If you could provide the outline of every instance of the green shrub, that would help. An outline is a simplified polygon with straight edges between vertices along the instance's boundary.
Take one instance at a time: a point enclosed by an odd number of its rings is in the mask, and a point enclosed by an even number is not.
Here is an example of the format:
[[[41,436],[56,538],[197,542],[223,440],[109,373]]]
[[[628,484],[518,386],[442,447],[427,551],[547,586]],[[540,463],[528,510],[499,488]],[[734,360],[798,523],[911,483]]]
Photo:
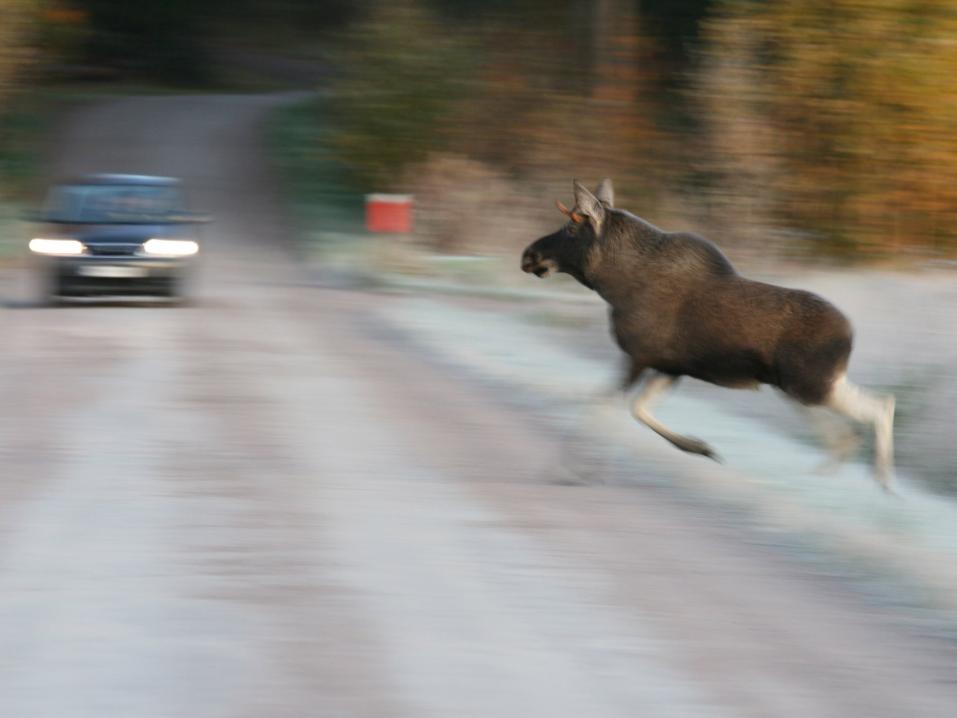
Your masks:
[[[382,7],[344,36],[335,55],[341,74],[331,89],[327,120],[332,126],[330,149],[338,159],[352,168],[358,181],[371,192],[394,189],[403,167],[424,160],[429,153],[445,147],[454,124],[455,107],[467,94],[473,54],[461,36],[452,36],[432,15],[417,7],[400,3]]]

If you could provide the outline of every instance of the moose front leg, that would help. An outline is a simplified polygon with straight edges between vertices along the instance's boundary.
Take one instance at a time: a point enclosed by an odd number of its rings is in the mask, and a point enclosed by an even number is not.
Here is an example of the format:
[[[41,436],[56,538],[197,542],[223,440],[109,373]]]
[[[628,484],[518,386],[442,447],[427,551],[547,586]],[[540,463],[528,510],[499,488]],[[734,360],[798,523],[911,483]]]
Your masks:
[[[875,433],[875,478],[885,491],[892,493],[890,482],[893,471],[893,428],[895,409],[895,399],[893,395],[877,396],[853,384],[842,373],[833,383],[824,404],[828,408],[859,423],[873,426]]]
[[[662,396],[666,392],[676,383],[677,378],[666,374],[655,372],[646,380],[632,406],[632,413],[636,420],[644,424],[678,448],[686,452],[702,455],[720,462],[720,459],[710,446],[701,440],[676,434],[659,422],[651,413],[652,408]]]
[[[824,444],[828,453],[828,458],[814,469],[815,473],[822,474],[831,473],[837,470],[852,457],[862,444],[862,438],[853,426],[845,422],[844,418],[837,416],[832,413],[826,413],[824,408],[797,404],[799,408]]]

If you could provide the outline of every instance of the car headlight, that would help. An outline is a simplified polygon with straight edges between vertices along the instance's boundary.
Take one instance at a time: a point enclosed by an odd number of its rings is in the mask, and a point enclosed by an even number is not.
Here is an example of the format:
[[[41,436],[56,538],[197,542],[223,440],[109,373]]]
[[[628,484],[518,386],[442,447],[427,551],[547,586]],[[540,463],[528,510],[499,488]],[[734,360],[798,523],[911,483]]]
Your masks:
[[[78,240],[72,239],[32,238],[28,246],[31,251],[39,254],[61,256],[72,256],[84,254],[87,248]]]
[[[142,246],[142,252],[146,255],[168,257],[182,257],[194,255],[198,252],[199,248],[198,244],[194,240],[167,239],[153,238],[146,241]]]

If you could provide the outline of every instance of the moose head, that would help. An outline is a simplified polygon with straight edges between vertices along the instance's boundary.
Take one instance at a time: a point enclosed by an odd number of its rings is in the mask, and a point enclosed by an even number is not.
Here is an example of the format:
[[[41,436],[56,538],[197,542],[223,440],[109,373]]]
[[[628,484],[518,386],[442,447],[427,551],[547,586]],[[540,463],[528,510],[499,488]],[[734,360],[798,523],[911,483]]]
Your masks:
[[[521,267],[523,271],[544,278],[558,272],[568,273],[583,282],[582,272],[589,247],[601,236],[605,223],[607,211],[613,207],[614,195],[611,180],[606,178],[599,185],[593,194],[577,180],[573,182],[575,202],[574,208],[570,210],[562,202],[557,202],[558,209],[567,217],[567,222],[556,232],[541,238],[527,247],[523,253]]]

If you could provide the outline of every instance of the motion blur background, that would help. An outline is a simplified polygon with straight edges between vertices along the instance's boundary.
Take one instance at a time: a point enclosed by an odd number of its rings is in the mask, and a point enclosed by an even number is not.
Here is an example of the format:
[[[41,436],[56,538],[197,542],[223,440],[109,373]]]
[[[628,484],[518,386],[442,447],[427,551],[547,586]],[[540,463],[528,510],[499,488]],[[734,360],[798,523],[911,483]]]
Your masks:
[[[322,89],[322,96],[292,111],[296,143],[287,160],[306,182],[335,167],[342,191],[413,191],[420,197],[418,242],[443,251],[512,251],[546,196],[568,189],[566,176],[612,176],[631,209],[661,223],[706,228],[730,248],[811,260],[907,262],[915,257],[947,257],[954,247],[957,180],[953,75],[957,62],[957,20],[950,2],[689,0],[476,2],[457,0],[378,2],[191,2],[147,0],[134,6],[108,0],[3,0],[1,69],[4,192],[14,192],[23,168],[25,110],[38,95],[118,83],[204,88],[280,85]]]
[[[957,289],[957,2],[900,0],[137,0],[0,0],[0,651],[0,716],[533,716],[957,716],[957,456],[954,452]],[[585,410],[590,396],[615,381],[619,365],[601,302],[565,276],[541,282],[518,270],[521,250],[562,222],[553,200],[570,203],[573,176],[593,186],[606,175],[615,181],[617,204],[668,230],[693,230],[713,239],[748,276],[818,291],[848,313],[857,331],[851,374],[862,384],[897,396],[897,454],[903,502],[885,499],[867,476],[870,447],[835,477],[811,472],[823,454],[806,421],[771,392],[735,392],[688,381],[661,408],[666,423],[706,438],[728,462],[723,468],[681,454],[631,420],[625,407]],[[80,171],[182,176],[196,209],[216,217],[201,238],[204,267],[193,307],[108,302],[40,309],[21,293],[28,225],[21,220],[55,178]],[[413,231],[380,235],[366,230],[363,202],[371,192],[413,196]]]
[[[522,247],[555,226],[554,198],[570,202],[570,178],[613,177],[620,205],[665,228],[697,231],[717,242],[746,271],[827,291],[861,326],[884,323],[878,338],[859,334],[862,352],[898,352],[860,377],[899,394],[899,420],[915,439],[901,446],[901,458],[940,488],[952,489],[953,460],[926,461],[927,450],[945,451],[954,393],[931,382],[957,351],[944,330],[953,302],[949,276],[957,232],[957,10],[952,2],[699,0],[472,2],[468,0],[375,2],[160,2],[3,0],[0,53],[0,251],[10,259],[23,243],[18,211],[37,202],[56,164],[57,130],[77,106],[126,94],[303,92],[273,109],[261,131],[301,257],[353,281],[382,282],[388,276],[442,278],[456,285],[530,286],[513,265]],[[414,232],[375,238],[363,226],[363,197],[372,192],[411,194],[415,199]],[[816,280],[794,276],[817,268],[846,273]]]

